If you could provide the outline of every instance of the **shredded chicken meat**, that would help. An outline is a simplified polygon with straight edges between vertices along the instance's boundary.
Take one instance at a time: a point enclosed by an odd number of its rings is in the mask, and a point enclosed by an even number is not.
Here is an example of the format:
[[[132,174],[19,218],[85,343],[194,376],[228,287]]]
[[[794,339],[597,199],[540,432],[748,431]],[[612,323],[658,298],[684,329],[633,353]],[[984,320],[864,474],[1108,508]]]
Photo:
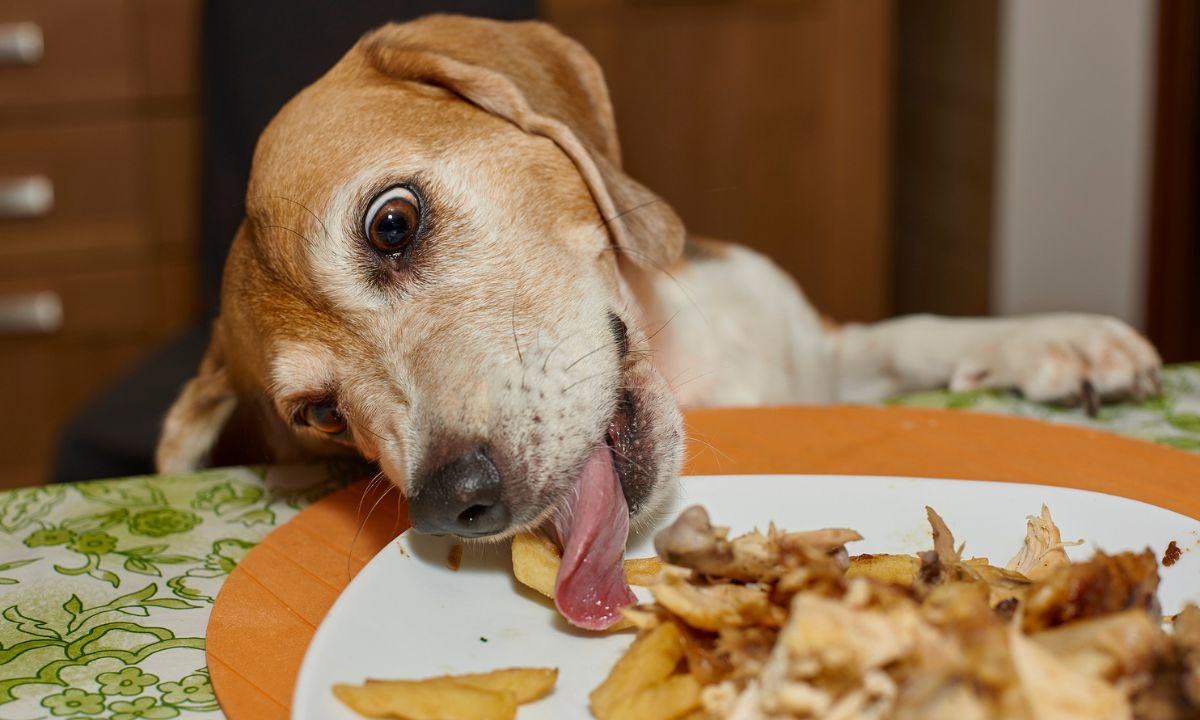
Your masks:
[[[849,556],[845,545],[861,537],[845,528],[791,534],[774,528],[729,539],[727,529],[713,526],[705,509],[692,506],[656,538],[656,550],[670,567],[651,588],[656,603],[631,610],[630,619],[643,628],[674,621],[684,630],[686,670],[700,682],[703,708],[689,720],[1000,720],[1170,720],[1200,717],[1200,610],[1190,606],[1175,618],[1170,633],[1161,627],[1157,597],[1158,575],[1154,553],[1097,554],[1090,560],[1072,563],[1047,507],[1029,520],[1024,544],[1005,569],[963,555],[944,519],[928,508],[934,548],[916,556]]]

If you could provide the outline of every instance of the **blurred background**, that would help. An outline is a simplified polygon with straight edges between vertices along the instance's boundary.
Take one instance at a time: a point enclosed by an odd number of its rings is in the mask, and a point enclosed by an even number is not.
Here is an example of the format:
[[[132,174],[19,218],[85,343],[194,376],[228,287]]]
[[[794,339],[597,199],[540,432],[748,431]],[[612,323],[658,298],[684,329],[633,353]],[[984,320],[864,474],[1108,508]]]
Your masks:
[[[1147,331],[1169,361],[1200,360],[1200,241],[1197,236],[1200,13],[1194,0],[566,0],[423,1],[419,0],[0,0],[0,400],[0,487],[148,472],[160,418],[203,352],[227,245],[240,219],[245,180],[256,136],[282,103],[325,70],[369,27],[434,11],[549,20],[585,44],[599,58],[611,87],[627,170],[672,203],[695,233],[741,242],[765,251],[796,276],[818,308],[841,320],[871,320],[909,311],[973,315],[1068,310],[1114,314]]]

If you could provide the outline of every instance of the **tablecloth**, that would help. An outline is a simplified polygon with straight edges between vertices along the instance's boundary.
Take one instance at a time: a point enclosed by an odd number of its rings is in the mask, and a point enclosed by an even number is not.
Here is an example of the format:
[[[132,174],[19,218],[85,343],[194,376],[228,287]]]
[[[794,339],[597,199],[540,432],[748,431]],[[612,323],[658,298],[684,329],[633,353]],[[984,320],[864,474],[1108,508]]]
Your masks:
[[[273,529],[349,479],[333,466],[222,469],[186,475],[142,477],[13,490],[0,495],[0,720],[109,717],[119,720],[222,717],[205,668],[204,637],[209,612],[222,582],[245,553]],[[1164,393],[1141,403],[1110,405],[1091,419],[1080,410],[1035,405],[1003,392],[919,393],[890,399],[891,404],[1001,413],[1098,428],[1200,453],[1200,364],[1170,367],[1164,374]],[[270,661],[270,648],[263,648],[264,661]]]

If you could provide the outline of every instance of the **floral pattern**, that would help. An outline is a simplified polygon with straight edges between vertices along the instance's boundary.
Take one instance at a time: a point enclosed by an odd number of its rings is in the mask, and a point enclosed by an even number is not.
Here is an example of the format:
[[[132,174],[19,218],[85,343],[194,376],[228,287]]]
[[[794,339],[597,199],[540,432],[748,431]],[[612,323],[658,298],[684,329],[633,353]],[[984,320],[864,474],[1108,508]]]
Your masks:
[[[0,718],[11,720],[110,718],[121,720],[222,717],[204,661],[204,631],[217,591],[245,554],[272,529],[356,475],[343,466],[235,468],[185,475],[101,481],[0,492]],[[917,393],[891,399],[891,404],[994,412],[1106,429],[1185,450],[1200,451],[1200,364],[1170,367],[1164,375],[1164,393],[1142,403],[1106,406],[1097,418],[1088,418],[1081,410],[1035,405],[1003,392]]]
[[[0,492],[0,718],[7,720],[110,718],[119,720],[222,717],[205,665],[203,632],[218,588],[243,556],[273,528],[354,476],[343,467],[232,468],[189,475],[102,481]]]
[[[1163,393],[1138,403],[1127,402],[1102,406],[1096,418],[1088,417],[1082,409],[1030,403],[1013,393],[1001,391],[976,391],[956,393],[937,391],[910,394],[891,399],[888,403],[896,405],[968,410],[1026,417],[1110,431],[1182,450],[1200,451],[1200,362],[1170,366],[1163,372]]]
[[[66,690],[62,693],[48,696],[42,699],[41,704],[50,710],[54,716],[78,714],[85,715],[96,715],[102,712],[104,708],[102,695],[89,693],[85,691],[73,688]]]

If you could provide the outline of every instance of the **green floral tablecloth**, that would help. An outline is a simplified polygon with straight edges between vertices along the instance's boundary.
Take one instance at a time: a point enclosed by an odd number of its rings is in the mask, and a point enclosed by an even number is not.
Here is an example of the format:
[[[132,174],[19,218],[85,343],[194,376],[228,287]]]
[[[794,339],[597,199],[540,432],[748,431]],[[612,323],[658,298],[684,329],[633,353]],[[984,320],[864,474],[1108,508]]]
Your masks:
[[[222,717],[205,668],[204,637],[209,611],[222,583],[242,556],[271,530],[339,485],[338,473],[323,467],[233,468],[187,475],[121,479],[0,492],[0,720],[111,718],[117,720]],[[1006,393],[920,393],[893,399],[890,404],[964,409],[1024,416],[1105,429],[1186,450],[1200,451],[1200,365],[1174,366],[1165,373],[1163,394],[1140,404],[1106,406],[1097,418],[1088,418],[1080,411],[1033,405]]]

